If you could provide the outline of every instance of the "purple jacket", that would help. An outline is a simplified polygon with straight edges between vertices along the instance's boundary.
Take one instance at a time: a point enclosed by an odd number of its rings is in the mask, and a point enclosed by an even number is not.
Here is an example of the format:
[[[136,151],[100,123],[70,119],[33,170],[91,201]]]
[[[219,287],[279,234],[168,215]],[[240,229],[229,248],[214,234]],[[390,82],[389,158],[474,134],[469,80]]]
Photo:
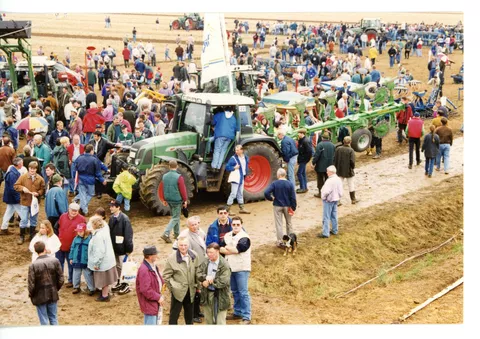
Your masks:
[[[160,289],[158,279],[155,272],[151,267],[149,263],[144,260],[139,268],[137,273],[136,284],[136,290],[141,312],[146,315],[157,315],[159,310],[159,301],[161,297]],[[157,267],[155,267],[156,270],[161,280],[163,286],[164,283],[163,278],[159,272]]]

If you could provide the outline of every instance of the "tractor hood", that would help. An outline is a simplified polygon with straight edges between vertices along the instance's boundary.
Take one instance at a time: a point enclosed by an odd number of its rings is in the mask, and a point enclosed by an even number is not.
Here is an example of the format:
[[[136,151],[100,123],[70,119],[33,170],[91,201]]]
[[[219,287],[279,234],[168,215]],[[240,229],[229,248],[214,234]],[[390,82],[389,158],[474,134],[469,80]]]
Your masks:
[[[177,158],[179,153],[185,154],[186,158],[189,159],[196,152],[198,143],[198,134],[193,132],[178,132],[154,137],[142,140],[133,144],[131,147],[128,162],[133,164],[140,170],[144,170],[149,168],[154,164],[158,163],[160,156],[167,156]]]

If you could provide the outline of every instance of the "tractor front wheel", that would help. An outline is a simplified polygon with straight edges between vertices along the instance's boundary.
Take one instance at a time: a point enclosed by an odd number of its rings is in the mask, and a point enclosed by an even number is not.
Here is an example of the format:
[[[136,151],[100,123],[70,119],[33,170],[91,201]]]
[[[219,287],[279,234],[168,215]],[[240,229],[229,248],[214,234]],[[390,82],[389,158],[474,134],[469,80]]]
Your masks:
[[[158,215],[166,215],[170,214],[170,209],[168,205],[164,206],[160,199],[160,192],[159,188],[165,174],[169,171],[169,167],[167,163],[161,163],[148,170],[142,178],[140,185],[140,197],[143,204],[151,211]],[[194,179],[192,174],[183,164],[178,164],[177,172],[183,176],[187,191],[189,202],[194,196]]]
[[[174,30],[178,30],[181,29],[181,25],[179,20],[174,20],[172,23],[172,27]]]

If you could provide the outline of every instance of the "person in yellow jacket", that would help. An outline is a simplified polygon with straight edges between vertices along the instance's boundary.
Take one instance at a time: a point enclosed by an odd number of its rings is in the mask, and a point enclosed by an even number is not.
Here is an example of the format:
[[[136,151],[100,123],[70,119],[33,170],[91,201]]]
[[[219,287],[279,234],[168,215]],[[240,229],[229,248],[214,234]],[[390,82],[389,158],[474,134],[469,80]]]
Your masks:
[[[120,203],[124,202],[124,207],[125,211],[130,211],[130,201],[132,197],[132,186],[136,183],[137,179],[128,171],[128,167],[125,163],[122,167],[122,171],[116,178],[113,185],[113,189],[117,195],[116,200]]]
[[[368,52],[368,56],[371,61],[372,67],[375,63],[375,61],[378,56],[378,51],[374,44],[372,44]]]

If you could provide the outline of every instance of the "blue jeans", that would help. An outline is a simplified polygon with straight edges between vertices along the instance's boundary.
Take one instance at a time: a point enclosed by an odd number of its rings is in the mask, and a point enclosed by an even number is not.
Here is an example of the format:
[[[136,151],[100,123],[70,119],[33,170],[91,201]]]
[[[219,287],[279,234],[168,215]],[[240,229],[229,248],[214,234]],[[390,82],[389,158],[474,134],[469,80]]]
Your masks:
[[[401,53],[397,53],[396,56],[397,63],[400,63],[401,55]]]
[[[215,139],[214,143],[214,152],[212,161],[211,166],[213,168],[220,169],[222,166],[223,161],[228,147],[231,141],[229,138],[223,137],[219,137]]]
[[[299,181],[300,187],[300,189],[307,189],[307,185],[306,168],[307,163],[299,163],[297,171],[297,177]]]
[[[87,132],[85,136],[85,138],[83,144],[88,144],[93,133],[91,132]]]
[[[53,302],[53,303],[37,305],[36,307],[40,322],[41,325],[58,325],[57,312],[57,302]]]
[[[285,61],[286,61],[287,50],[282,50],[281,54],[282,52],[282,60]]]
[[[427,175],[432,175],[435,161],[435,158],[430,158],[426,157],[425,166],[425,173],[429,174]]]
[[[322,234],[327,237],[329,237],[330,225],[330,220],[332,224],[332,233],[337,235],[338,231],[337,208],[338,201],[331,202],[327,202],[326,200],[322,200],[323,210],[323,230]]]
[[[117,194],[116,201],[117,201],[121,204],[123,200],[124,202],[124,207],[125,211],[130,211],[130,199],[125,198],[122,194]]]
[[[72,283],[73,275],[73,267],[70,263],[69,258],[69,252],[60,250],[55,253],[55,256],[59,261],[61,265],[62,271],[64,271],[64,264],[65,260],[67,261],[68,269],[68,282]]]
[[[180,233],[180,215],[181,211],[182,203],[174,203],[168,202],[169,208],[170,206],[171,215],[171,219],[166,228],[164,232],[164,234],[168,237],[172,228],[174,231],[174,233],[177,237]]]
[[[86,215],[88,212],[88,206],[90,201],[95,194],[95,185],[88,185],[81,183],[80,182],[77,188],[79,193],[80,205],[80,206],[82,210]]]
[[[439,171],[441,163],[441,159],[443,156],[444,162],[444,172],[448,174],[449,166],[449,158],[450,148],[450,144],[440,144],[439,147],[439,152],[436,157],[436,167]]]
[[[74,288],[80,288],[81,279],[82,271],[89,291],[95,291],[93,276],[93,271],[87,268],[81,269],[83,268],[73,268],[73,279],[72,283]]]
[[[31,210],[30,206],[22,206],[21,204],[20,209],[20,219],[21,217],[20,224],[20,228],[26,228],[28,225],[29,220],[30,222],[30,227],[36,227],[37,223],[38,213],[34,216],[31,215]]]
[[[152,315],[148,315],[144,314],[144,325],[157,325],[158,317],[159,316]]]
[[[232,205],[236,197],[238,204],[242,204],[244,203],[243,194],[244,186],[244,182],[243,180],[240,186],[238,183],[231,182],[231,192],[229,196],[227,201],[227,205]]]
[[[265,41],[260,41],[260,48],[263,49],[264,47]]]
[[[294,168],[297,162],[298,155],[294,155],[288,162],[287,171],[287,179],[292,183],[294,187],[296,186],[295,179]]]
[[[251,311],[250,296],[248,290],[248,282],[250,271],[242,271],[238,272],[231,272],[231,290],[233,295],[234,301],[233,312],[235,315],[240,316],[245,320],[251,320]]]
[[[75,187],[74,189],[75,183],[75,177],[76,171],[75,167],[74,162],[72,162],[71,167],[71,179],[69,179],[69,188],[70,192],[75,192]],[[78,191],[78,188],[77,189]]]
[[[395,56],[389,56],[389,60],[390,68],[392,68],[394,64],[395,58]]]
[[[16,211],[20,216],[21,212],[21,205],[19,204],[6,204],[6,208],[3,215],[3,219],[1,227],[2,230],[4,230],[8,229],[8,225],[9,221]]]

